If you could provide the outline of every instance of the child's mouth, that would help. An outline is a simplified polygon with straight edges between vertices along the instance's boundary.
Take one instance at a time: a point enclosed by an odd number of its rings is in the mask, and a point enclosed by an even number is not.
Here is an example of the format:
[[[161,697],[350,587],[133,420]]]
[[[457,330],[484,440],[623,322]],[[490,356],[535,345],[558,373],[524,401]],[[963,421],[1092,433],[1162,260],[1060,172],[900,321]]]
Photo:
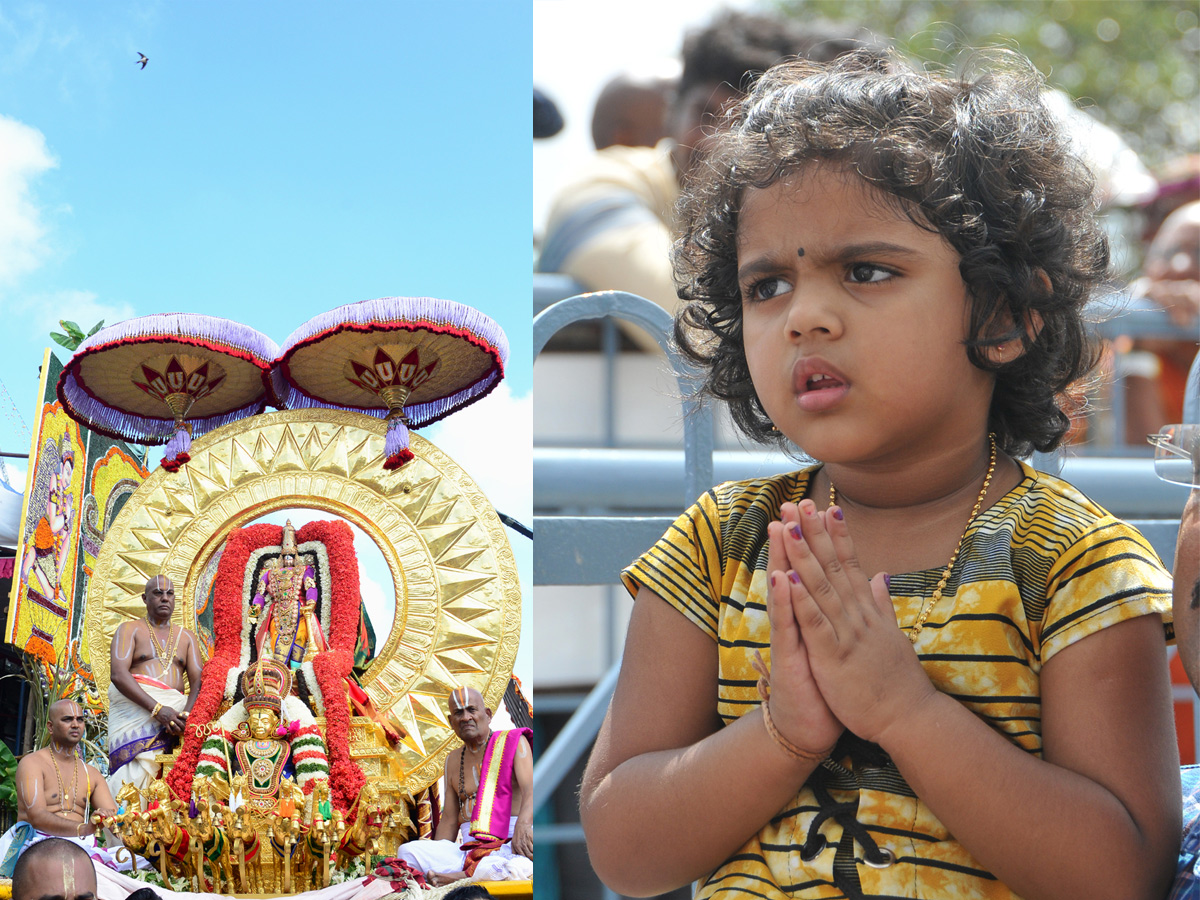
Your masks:
[[[799,361],[794,372],[794,381],[797,405],[806,412],[823,412],[837,405],[849,390],[849,384],[845,379],[833,371],[833,367],[824,361],[814,358]]]
[[[816,374],[808,378],[805,383],[805,387],[806,391],[828,390],[838,387],[844,386],[844,383],[830,375],[824,374]]]

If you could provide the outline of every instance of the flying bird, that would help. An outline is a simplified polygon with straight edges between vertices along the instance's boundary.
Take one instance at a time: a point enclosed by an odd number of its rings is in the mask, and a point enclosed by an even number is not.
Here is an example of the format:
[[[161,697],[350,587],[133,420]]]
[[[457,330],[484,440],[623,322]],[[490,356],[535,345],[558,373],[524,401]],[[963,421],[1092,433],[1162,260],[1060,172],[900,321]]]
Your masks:
[[[149,60],[143,53],[139,52],[139,59],[134,64],[140,64],[141,68],[144,70]]]

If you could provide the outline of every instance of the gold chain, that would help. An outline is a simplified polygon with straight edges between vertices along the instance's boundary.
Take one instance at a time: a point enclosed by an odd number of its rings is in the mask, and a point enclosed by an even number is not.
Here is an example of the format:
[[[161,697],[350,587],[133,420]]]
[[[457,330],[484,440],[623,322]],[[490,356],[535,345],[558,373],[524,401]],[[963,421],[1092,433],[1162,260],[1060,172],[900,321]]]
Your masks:
[[[910,643],[915,643],[934,606],[940,601],[971,524],[980,511],[994,473],[997,457],[996,435],[989,433],[990,454],[989,463],[982,487],[959,541],[944,570],[930,599],[925,603],[909,633]],[[836,488],[830,479],[829,504],[831,508],[836,502]]]
[[[145,620],[150,634],[153,648],[157,657],[161,662],[164,672],[174,659],[180,634],[183,630],[176,631],[174,624],[168,623],[168,641],[170,645],[169,654],[161,645],[157,638],[154,627],[147,616]]]
[[[65,812],[62,806],[64,799],[72,812],[74,809],[74,802],[77,797],[79,764],[79,759],[75,756],[74,763],[71,797],[67,800],[66,787],[57,760],[53,745],[51,748],[51,757],[57,780],[60,791],[60,816]]]

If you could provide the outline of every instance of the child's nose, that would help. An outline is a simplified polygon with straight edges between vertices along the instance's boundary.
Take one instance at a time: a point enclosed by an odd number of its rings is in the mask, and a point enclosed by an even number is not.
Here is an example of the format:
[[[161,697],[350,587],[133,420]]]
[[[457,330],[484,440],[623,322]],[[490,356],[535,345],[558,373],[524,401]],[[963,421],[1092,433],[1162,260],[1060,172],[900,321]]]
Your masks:
[[[787,313],[785,325],[789,339],[795,339],[820,335],[837,338],[842,332],[842,322],[833,288],[819,283],[810,283],[806,285],[798,285],[793,291]]]

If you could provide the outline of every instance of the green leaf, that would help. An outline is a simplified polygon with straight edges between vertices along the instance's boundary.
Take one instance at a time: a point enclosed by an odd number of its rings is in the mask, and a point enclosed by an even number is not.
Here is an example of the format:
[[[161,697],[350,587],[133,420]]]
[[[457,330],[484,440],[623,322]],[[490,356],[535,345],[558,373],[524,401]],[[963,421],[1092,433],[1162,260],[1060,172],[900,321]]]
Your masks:
[[[79,340],[57,332],[51,332],[50,336],[55,342],[68,349],[73,350],[78,346]]]
[[[17,804],[15,784],[15,777],[18,761],[4,742],[0,741],[0,807],[15,809]]]
[[[83,332],[75,322],[67,320],[60,320],[59,324],[70,334],[82,336]]]
[[[95,334],[102,328],[104,324],[104,320],[100,320],[88,333],[87,338]]]

